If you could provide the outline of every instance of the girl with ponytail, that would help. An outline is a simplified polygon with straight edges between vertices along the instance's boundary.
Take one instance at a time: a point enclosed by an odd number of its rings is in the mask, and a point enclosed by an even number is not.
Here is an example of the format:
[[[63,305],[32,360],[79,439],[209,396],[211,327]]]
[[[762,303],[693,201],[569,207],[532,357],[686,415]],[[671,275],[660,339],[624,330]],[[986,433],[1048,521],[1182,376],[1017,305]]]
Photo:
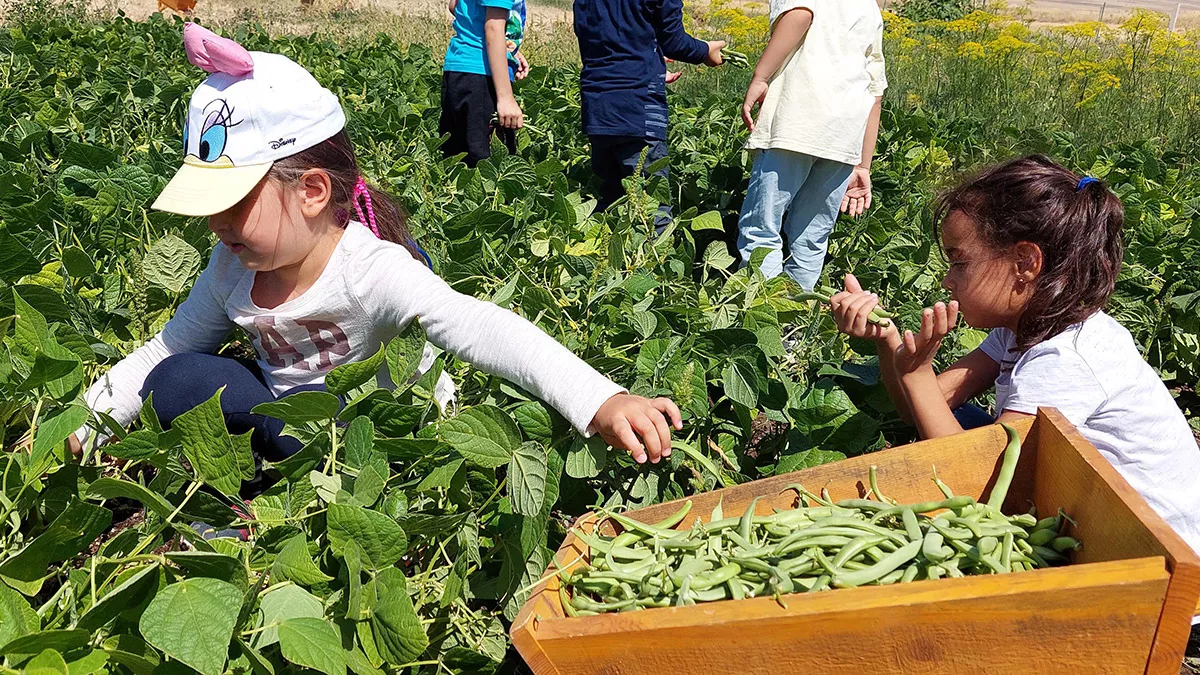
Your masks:
[[[323,389],[325,375],[336,366],[369,357],[418,317],[431,343],[515,383],[555,408],[583,435],[597,433],[609,444],[629,451],[639,463],[670,455],[670,431],[681,427],[679,409],[669,400],[632,396],[526,320],[506,309],[456,292],[431,271],[428,259],[407,230],[401,209],[385,194],[365,181],[356,161],[339,101],[303,68],[282,55],[249,51],[194,24],[186,25],[184,41],[190,62],[211,73],[192,95],[184,131],[184,163],[153,205],[158,210],[205,218],[219,241],[209,262],[185,300],[160,333],[107,372],[86,394],[88,405],[125,425],[135,418],[144,400],[150,400],[164,426],[218,392],[227,425],[232,433],[250,432],[255,455],[276,462],[300,450],[300,442],[283,434],[283,421],[251,412],[255,406],[298,391]],[[242,361],[212,354],[235,328],[246,331],[256,351],[256,361]],[[453,409],[454,385],[444,374],[434,393],[443,408]],[[98,435],[88,427],[77,432],[77,440],[94,443]],[[431,367],[434,355],[427,345],[421,372]],[[243,485],[243,493],[256,493],[262,485]]]
[[[879,301],[848,274],[845,291],[830,300],[839,328],[847,334],[877,341],[883,381],[902,416],[914,423],[924,438],[941,437],[995,421],[1006,422],[1035,414],[1039,407],[1056,407],[1192,547],[1200,552],[1200,492],[1192,487],[1200,471],[1200,452],[1185,417],[1154,370],[1144,361],[1129,332],[1103,311],[1118,278],[1123,256],[1123,208],[1119,199],[1098,179],[1075,174],[1044,156],[1032,155],[988,168],[938,198],[934,219],[950,266],[943,283],[952,300],[924,310],[919,333],[869,323],[868,317]],[[982,345],[939,374],[931,366],[942,339],[960,316],[973,327],[992,330]],[[994,387],[996,395],[996,419],[966,402]]]

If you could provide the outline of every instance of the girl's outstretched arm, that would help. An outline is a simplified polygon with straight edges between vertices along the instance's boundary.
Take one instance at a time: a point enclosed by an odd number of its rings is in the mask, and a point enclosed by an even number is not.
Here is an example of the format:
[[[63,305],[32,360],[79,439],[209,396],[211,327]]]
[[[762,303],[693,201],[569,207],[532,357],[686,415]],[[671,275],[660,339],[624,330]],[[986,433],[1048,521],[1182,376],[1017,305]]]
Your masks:
[[[361,257],[346,275],[352,297],[361,299],[363,314],[401,329],[414,319],[419,319],[429,341],[475,366],[518,385],[556,409],[582,434],[599,433],[607,443],[630,452],[636,461],[657,461],[670,454],[670,430],[682,428],[678,407],[666,399],[651,400],[631,395],[532,323],[506,308],[455,291],[443,280],[399,246],[378,247]]]

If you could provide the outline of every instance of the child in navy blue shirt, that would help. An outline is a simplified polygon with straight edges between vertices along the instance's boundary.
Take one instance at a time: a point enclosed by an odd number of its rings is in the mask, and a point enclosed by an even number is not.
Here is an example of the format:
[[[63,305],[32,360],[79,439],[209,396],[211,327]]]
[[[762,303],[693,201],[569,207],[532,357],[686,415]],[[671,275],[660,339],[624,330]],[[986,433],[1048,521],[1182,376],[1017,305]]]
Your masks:
[[[493,116],[498,118],[497,135],[512,154],[516,152],[515,131],[523,125],[523,114],[514,96],[511,81],[522,79],[529,73],[529,64],[519,50],[523,36],[526,13],[525,0],[451,0],[449,8],[454,17],[455,34],[448,45],[444,66],[439,133],[450,137],[442,147],[447,157],[466,152],[466,163],[472,167],[490,155],[490,142],[493,131]]]
[[[598,208],[605,209],[624,194],[622,179],[633,174],[643,150],[647,149],[644,168],[668,155],[667,140],[666,59],[715,67],[722,63],[723,41],[702,41],[688,35],[682,24],[682,0],[576,0],[574,4],[574,29],[578,39],[582,63],[581,84],[583,127],[590,140],[593,169],[601,182]],[[664,227],[669,220],[671,207],[667,203],[656,220],[656,227]],[[668,177],[664,166],[655,174]]]

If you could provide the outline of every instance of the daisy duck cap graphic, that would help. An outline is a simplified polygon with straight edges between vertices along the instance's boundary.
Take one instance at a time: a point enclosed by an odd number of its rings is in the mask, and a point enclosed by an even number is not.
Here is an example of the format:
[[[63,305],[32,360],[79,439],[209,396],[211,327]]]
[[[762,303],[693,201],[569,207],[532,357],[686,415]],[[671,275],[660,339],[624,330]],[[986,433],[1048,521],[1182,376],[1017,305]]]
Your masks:
[[[345,125],[345,115],[335,95],[320,85],[308,71],[283,55],[248,51],[237,43],[190,22],[184,28],[184,43],[189,62],[210,73],[191,96],[183,136],[185,161],[151,207],[155,209],[190,216],[211,216],[229,209],[251,192],[277,160],[308,149],[337,134]]]

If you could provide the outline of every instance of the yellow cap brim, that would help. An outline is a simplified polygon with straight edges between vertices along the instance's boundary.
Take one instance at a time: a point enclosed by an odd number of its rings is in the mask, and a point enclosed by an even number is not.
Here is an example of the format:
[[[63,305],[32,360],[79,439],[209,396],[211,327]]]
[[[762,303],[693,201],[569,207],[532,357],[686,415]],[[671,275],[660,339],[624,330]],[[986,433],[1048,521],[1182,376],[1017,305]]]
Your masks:
[[[211,216],[222,212],[232,207],[245,197],[262,179],[272,166],[272,162],[245,166],[218,166],[199,163],[188,157],[152,205],[153,209],[188,216]]]

